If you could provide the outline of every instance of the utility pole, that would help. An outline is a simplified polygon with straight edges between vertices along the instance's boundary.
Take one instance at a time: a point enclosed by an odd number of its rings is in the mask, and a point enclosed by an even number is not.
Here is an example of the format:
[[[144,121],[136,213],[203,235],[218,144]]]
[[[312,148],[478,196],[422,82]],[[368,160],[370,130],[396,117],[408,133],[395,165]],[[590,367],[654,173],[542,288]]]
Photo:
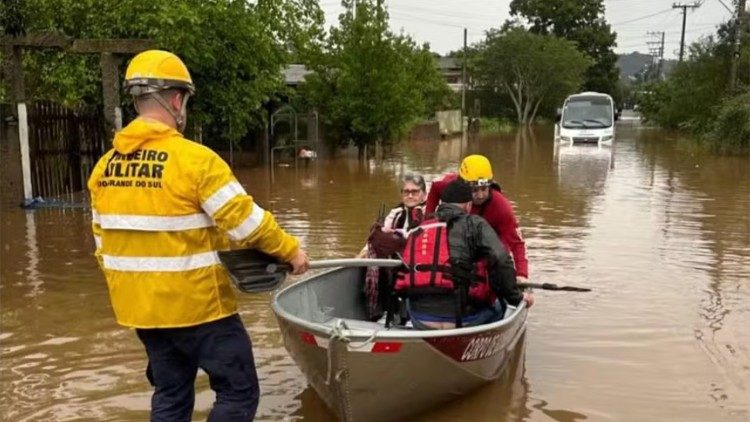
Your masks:
[[[734,50],[730,69],[729,90],[730,93],[734,93],[737,79],[737,69],[740,56],[741,46],[741,40],[746,27],[747,13],[746,6],[746,0],[739,0],[737,3],[737,12],[736,21],[733,30],[733,34]]]
[[[464,131],[464,117],[466,113],[465,109],[466,99],[466,71],[467,49],[467,30],[468,29],[464,28],[463,35],[463,54],[462,73],[461,96],[461,122],[460,120],[462,134]]]
[[[655,32],[647,32],[647,36],[656,37],[659,41],[651,41],[647,42],[649,49],[650,55],[654,58],[652,63],[656,68],[654,79],[661,80],[662,69],[663,65],[664,46],[665,36],[665,31],[657,31]]]
[[[659,53],[660,57],[658,65],[658,74],[660,78],[662,77],[664,58],[665,33],[663,30],[661,33],[660,53],[659,51]]]
[[[700,7],[701,3],[697,2],[690,4],[679,3],[681,4],[675,3],[673,4],[672,8],[675,9],[681,8],[683,15],[681,37],[680,48],[679,61],[682,62],[684,55],[685,32],[686,24],[686,12],[688,8],[693,9]]]

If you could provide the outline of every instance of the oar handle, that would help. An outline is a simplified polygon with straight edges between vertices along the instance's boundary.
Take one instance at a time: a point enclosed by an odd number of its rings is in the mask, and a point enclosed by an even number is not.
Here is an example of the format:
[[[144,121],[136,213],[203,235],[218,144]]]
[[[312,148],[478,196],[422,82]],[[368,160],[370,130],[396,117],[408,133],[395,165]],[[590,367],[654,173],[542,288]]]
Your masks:
[[[367,267],[398,267],[403,265],[402,261],[394,259],[378,259],[356,258],[350,259],[332,259],[309,261],[309,269],[338,268]],[[278,271],[291,272],[292,266],[288,263],[271,263],[266,271],[270,273]]]
[[[337,267],[398,267],[403,265],[402,261],[394,259],[378,259],[355,258],[351,259],[333,259],[310,261],[310,269],[315,269]]]

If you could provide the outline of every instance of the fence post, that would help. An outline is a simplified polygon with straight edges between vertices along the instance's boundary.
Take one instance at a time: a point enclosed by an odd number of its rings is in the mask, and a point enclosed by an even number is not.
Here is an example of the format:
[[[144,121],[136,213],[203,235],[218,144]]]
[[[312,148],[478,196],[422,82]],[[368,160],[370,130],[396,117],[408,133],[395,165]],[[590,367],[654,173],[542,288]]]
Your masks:
[[[70,175],[72,179],[70,182],[72,192],[78,191],[83,189],[83,185],[81,171],[81,131],[85,123],[85,115],[86,111],[81,108],[72,112],[68,112],[66,118],[69,128],[68,141],[69,139],[68,151]]]
[[[29,150],[29,134],[28,119],[26,103],[21,102],[17,104],[18,110],[18,124],[21,159],[23,180],[24,194],[24,200],[26,201],[30,200],[33,196]]]
[[[112,53],[104,52],[100,56],[100,63],[102,78],[102,88],[106,133],[108,137],[112,137],[116,131],[121,129],[122,125],[122,113],[120,106],[118,65],[121,60]]]
[[[264,125],[262,134],[262,138],[261,142],[262,146],[262,163],[267,166],[270,161],[272,166],[273,165],[272,161],[273,157],[268,154],[272,152],[271,149],[269,131],[268,121],[266,120],[264,115],[263,121]]]

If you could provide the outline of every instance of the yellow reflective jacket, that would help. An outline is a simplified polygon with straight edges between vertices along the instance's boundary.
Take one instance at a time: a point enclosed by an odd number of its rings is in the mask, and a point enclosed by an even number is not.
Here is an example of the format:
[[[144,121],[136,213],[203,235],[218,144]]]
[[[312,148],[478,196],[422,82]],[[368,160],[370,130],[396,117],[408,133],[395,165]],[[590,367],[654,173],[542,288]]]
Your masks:
[[[107,281],[112,304],[118,324],[136,328],[159,328],[191,326],[223,318],[236,312],[236,299],[225,268],[219,262],[217,251],[229,248],[229,238],[243,246],[256,248],[288,262],[298,251],[298,241],[280,228],[271,213],[258,206],[235,178],[227,164],[209,148],[185,139],[176,130],[156,121],[138,118],[116,134],[113,148],[99,160],[88,182],[91,197],[94,238],[97,246],[96,255]]]

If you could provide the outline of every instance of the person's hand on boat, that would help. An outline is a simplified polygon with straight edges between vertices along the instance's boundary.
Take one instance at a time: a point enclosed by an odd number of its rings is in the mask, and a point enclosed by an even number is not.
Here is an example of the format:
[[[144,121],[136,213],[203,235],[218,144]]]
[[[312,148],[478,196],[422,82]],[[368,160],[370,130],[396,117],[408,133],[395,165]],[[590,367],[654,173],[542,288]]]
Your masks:
[[[534,302],[534,298],[532,290],[529,288],[524,291],[522,300],[526,303],[526,307],[529,308],[533,306]],[[528,277],[518,276],[517,275],[516,280],[518,284],[522,284],[528,283]]]
[[[308,257],[306,253],[303,249],[299,249],[297,253],[288,263],[292,266],[292,270],[291,274],[295,275],[299,275],[305,273],[309,268],[309,261]]]
[[[529,292],[524,292],[523,295],[523,300],[526,304],[526,308],[531,308],[535,302],[533,293]]]

